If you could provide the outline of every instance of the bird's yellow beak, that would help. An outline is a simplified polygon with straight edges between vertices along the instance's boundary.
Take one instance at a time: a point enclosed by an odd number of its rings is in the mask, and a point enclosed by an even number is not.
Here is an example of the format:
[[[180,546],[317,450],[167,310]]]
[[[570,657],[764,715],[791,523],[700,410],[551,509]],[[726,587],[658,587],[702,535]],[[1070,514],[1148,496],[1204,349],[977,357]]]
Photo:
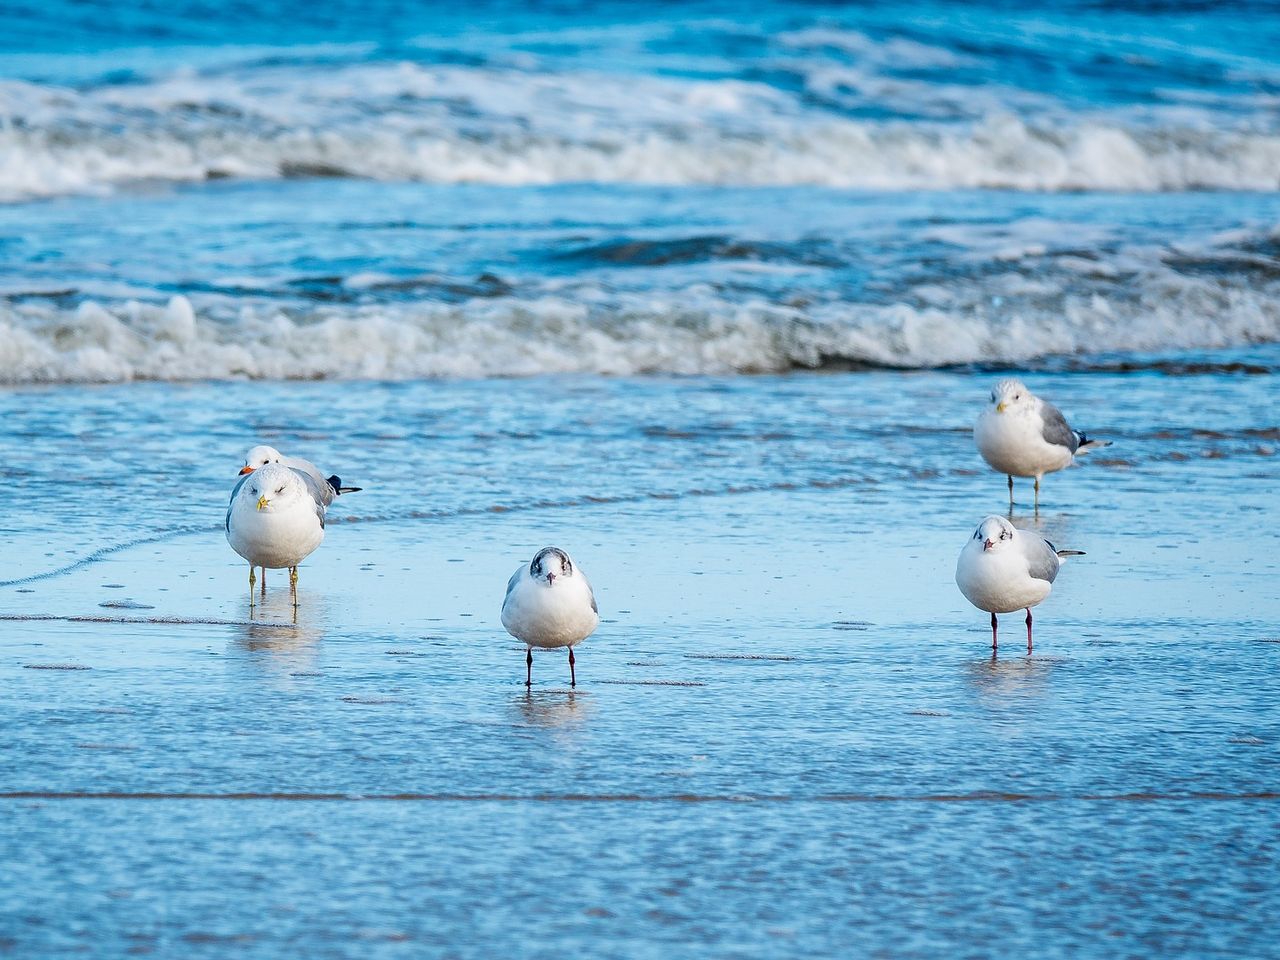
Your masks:
[[[269,500],[265,496],[261,496],[257,502],[257,510],[261,511],[265,507],[269,504]]]
[[[240,475],[246,475],[253,472],[255,468],[246,464],[239,472]]]
[[[1006,401],[1002,401],[997,404],[996,409],[998,413],[1004,413],[1008,405]]]

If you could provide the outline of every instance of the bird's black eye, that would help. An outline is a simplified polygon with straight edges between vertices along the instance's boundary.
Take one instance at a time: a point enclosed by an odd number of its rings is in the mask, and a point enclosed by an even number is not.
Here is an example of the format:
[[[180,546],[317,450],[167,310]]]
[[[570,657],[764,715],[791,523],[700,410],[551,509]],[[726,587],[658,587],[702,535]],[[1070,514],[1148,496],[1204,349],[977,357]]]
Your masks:
[[[1004,540],[1011,539],[1011,534],[1007,531],[1002,531],[1001,535],[1001,539]]]

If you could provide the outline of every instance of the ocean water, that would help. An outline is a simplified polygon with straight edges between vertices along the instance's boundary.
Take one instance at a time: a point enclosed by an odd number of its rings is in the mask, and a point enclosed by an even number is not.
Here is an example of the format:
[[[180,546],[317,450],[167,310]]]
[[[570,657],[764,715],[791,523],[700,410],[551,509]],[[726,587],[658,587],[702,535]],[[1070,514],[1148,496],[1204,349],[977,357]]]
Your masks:
[[[399,379],[557,373],[746,373],[867,364],[914,368],[983,362],[1032,364],[1045,358],[1238,346],[1279,340],[1277,198],[1280,175],[1280,19],[1270,5],[1148,5],[1120,13],[1095,4],[927,4],[881,9],[815,4],[485,4],[451,12],[394,4],[324,6],[282,2],[214,17],[204,3],[114,8],[85,3],[9,4],[0,15],[0,381],[13,383],[246,378]]]
[[[26,3],[0,8],[0,456],[6,479],[0,571],[0,953],[17,956],[265,957],[828,956],[1259,957],[1272,949],[1280,791],[1280,392],[1280,14],[1270,5],[916,5],[487,3],[458,9],[275,1],[253,5]],[[323,546],[302,565],[296,614],[280,571],[251,608],[245,567],[223,539],[223,513],[245,450],[263,441],[365,488],[334,503]],[[1001,513],[1075,550],[1037,614],[1033,651],[1016,616],[1002,619],[1000,649],[952,582],[956,556],[983,515]],[[1079,427],[1114,444],[1045,479],[1039,511],[981,463],[970,432],[994,379],[1016,373]],[[523,649],[502,632],[498,612],[509,573],[549,542],[567,548],[595,585],[603,624],[579,649],[576,690],[560,652],[538,652],[526,691]]]

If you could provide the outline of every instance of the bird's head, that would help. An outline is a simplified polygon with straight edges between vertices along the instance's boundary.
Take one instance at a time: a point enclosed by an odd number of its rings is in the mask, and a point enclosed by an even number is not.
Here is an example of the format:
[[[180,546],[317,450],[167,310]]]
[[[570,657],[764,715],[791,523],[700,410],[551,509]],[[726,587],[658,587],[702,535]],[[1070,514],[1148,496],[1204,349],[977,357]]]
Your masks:
[[[247,496],[256,502],[256,509],[261,512],[270,512],[289,506],[306,494],[302,481],[291,469],[275,463],[254,470],[251,478],[245,481],[247,488]]]
[[[530,564],[530,573],[533,578],[551,587],[561,580],[572,576],[574,569],[572,561],[566,552],[556,547],[548,547],[539,551]]]
[[[975,532],[972,539],[980,544],[983,552],[996,552],[1012,545],[1015,534],[1015,528],[1008,520],[999,516],[993,515],[985,518]]]
[[[1036,398],[1022,382],[1016,379],[1004,379],[997,383],[991,393],[991,401],[997,413],[1004,413],[1026,408],[1034,404]]]
[[[250,449],[245,456],[245,463],[240,471],[240,475],[246,475],[269,464],[278,464],[282,459],[280,452],[274,448],[266,445],[259,445]]]

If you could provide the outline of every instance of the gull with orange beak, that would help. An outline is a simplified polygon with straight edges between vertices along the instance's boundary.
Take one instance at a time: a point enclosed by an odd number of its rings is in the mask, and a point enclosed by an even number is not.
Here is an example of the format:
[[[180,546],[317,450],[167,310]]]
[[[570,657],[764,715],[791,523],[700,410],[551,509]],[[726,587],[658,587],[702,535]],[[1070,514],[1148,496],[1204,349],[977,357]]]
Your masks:
[[[1044,474],[1060,470],[1072,464],[1075,457],[1101,447],[1109,446],[1111,441],[1091,439],[1070,427],[1061,412],[1052,404],[1034,395],[1022,382],[1015,379],[1006,379],[999,382],[991,393],[990,406],[978,417],[973,433],[980,453],[993,470],[1007,474],[1010,503],[1013,507],[1013,477],[1035,477],[1035,505],[1037,510],[1041,479]]]
[[[576,686],[574,646],[591,634],[599,623],[598,609],[590,583],[566,552],[556,547],[547,547],[538,552],[529,564],[520,566],[510,578],[501,613],[502,623],[508,632],[527,646],[526,663],[527,667],[526,686],[531,686],[532,648],[568,648],[572,687]]]
[[[239,474],[245,476],[269,464],[280,464],[308,475],[320,491],[326,508],[338,495],[349,493],[358,492],[363,488],[355,487],[344,487],[340,478],[336,475],[325,477],[312,462],[300,458],[286,457],[273,447],[266,445],[258,445],[250,449],[245,457],[245,462]]]
[[[304,471],[273,463],[254,470],[242,477],[232,494],[225,521],[226,536],[233,549],[250,564],[249,577],[251,604],[256,580],[254,567],[263,569],[263,592],[265,596],[265,568],[289,569],[294,606],[297,606],[297,566],[318,547],[324,538],[325,512],[324,488]]]
[[[955,578],[959,589],[974,606],[991,613],[992,649],[997,649],[997,613],[1008,613],[1025,608],[1028,652],[1032,649],[1032,617],[1030,608],[1040,603],[1049,595],[1064,558],[1084,554],[1080,551],[1059,550],[1050,542],[1031,532],[1018,529],[1002,516],[988,516],[981,523],[959,555]]]

